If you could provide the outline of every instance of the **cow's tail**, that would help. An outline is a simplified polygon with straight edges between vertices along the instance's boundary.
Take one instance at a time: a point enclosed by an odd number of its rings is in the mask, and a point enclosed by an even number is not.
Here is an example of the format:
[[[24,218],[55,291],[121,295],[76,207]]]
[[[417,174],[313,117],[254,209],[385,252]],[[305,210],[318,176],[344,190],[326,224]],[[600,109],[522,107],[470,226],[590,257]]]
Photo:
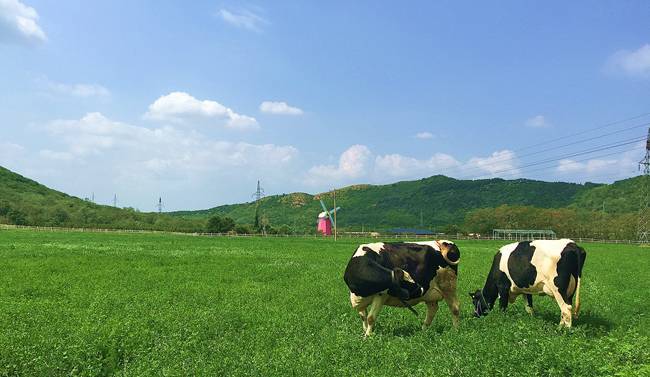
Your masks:
[[[574,316],[577,318],[579,314],[580,306],[580,289],[582,277],[582,270],[584,263],[586,255],[585,251],[581,247],[577,247],[577,278],[575,295]]]

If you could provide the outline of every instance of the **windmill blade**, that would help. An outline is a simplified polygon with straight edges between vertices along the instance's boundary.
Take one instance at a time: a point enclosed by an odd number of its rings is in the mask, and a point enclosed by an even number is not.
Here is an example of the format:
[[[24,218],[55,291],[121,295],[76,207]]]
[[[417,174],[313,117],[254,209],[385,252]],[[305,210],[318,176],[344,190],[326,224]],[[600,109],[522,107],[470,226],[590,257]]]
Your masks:
[[[330,211],[328,211],[322,199],[321,198],[320,203],[322,207],[324,212],[327,213],[328,217],[332,217],[330,213]]]

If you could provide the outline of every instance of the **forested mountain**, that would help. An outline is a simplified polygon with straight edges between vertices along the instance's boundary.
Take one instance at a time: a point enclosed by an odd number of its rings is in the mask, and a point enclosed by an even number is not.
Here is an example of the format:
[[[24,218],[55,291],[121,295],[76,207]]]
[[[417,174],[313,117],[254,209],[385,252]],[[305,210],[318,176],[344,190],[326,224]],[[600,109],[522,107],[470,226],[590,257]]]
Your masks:
[[[384,231],[397,227],[420,228],[453,233],[458,231],[488,233],[494,228],[551,228],[561,236],[616,238],[634,238],[636,229],[636,216],[641,198],[641,177],[630,178],[607,185],[588,183],[582,184],[515,179],[460,180],[438,175],[414,181],[405,181],[384,185],[354,185],[336,190],[336,205],[341,207],[337,214],[339,229],[343,231]],[[199,211],[182,211],[167,213],[143,213],[131,208],[117,208],[96,204],[48,188],[34,181],[0,167],[0,223],[53,226],[128,229],[147,229],[191,232],[208,230],[231,229],[246,233],[257,231],[254,227],[256,207],[254,202],[226,205]],[[333,207],[333,191],[319,194],[296,193],[268,196],[260,200],[258,220],[271,230],[286,233],[314,232],[317,214],[322,211],[319,200],[323,200],[329,209]]]
[[[461,224],[469,211],[479,208],[497,207],[504,204],[548,208],[566,207],[573,204],[577,198],[600,185],[556,182],[547,182],[523,179],[511,180],[496,179],[474,180],[459,180],[439,175],[414,181],[404,181],[386,185],[358,185],[342,188],[336,192],[337,206],[342,206],[338,218],[338,225],[348,230],[377,229],[381,230],[396,227],[413,227],[440,228],[449,224]],[[331,192],[314,195],[297,193],[269,196],[260,200],[260,213],[267,218],[270,224],[286,224],[294,228],[312,228],[321,209],[318,199],[323,199],[330,209],[333,205],[333,196]],[[190,218],[204,217],[216,214],[232,217],[235,221],[252,223],[255,217],[255,202],[221,206],[206,210],[173,212],[174,215]]]
[[[100,228],[121,229],[140,229],[182,231],[200,231],[204,228],[205,220],[192,220],[155,213],[143,213],[131,208],[118,208],[97,204],[51,189],[32,180],[0,167],[0,223],[23,225]]]

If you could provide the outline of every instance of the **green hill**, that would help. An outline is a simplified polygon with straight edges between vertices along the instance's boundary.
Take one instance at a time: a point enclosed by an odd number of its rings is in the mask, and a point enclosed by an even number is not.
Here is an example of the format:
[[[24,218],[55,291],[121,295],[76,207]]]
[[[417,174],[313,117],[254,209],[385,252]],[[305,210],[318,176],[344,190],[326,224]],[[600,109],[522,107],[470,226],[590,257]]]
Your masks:
[[[576,208],[604,211],[608,213],[614,213],[618,214],[634,212],[638,211],[641,199],[642,176],[638,176],[615,182],[610,185],[605,185],[581,192],[577,196],[572,206]]]
[[[461,224],[469,211],[479,208],[497,207],[503,204],[544,208],[557,208],[570,206],[579,198],[588,197],[587,192],[603,186],[591,183],[583,184],[556,182],[547,182],[523,179],[511,180],[496,179],[474,180],[460,180],[439,175],[414,181],[406,181],[385,185],[358,185],[346,187],[336,191],[337,206],[341,206],[338,219],[339,226],[347,230],[376,229],[387,229],[395,227],[420,227],[420,218],[424,228],[438,228],[450,224]],[[260,212],[274,226],[285,224],[295,229],[313,229],[321,208],[318,199],[322,198],[330,209],[333,205],[333,194],[329,192],[316,195],[297,193],[269,196],[260,200]],[[255,215],[255,202],[221,206],[206,210],[173,212],[173,215],[189,218],[202,218],[215,214],[232,217],[237,223],[252,223]]]
[[[54,190],[0,166],[0,223],[24,225],[121,229],[140,229],[186,231],[200,231],[204,228],[205,220],[192,220],[153,213],[142,213],[130,208],[117,208],[109,206],[100,205]]]
[[[634,238],[637,211],[641,194],[641,177],[630,178],[607,185],[589,183],[583,184],[516,179],[459,180],[438,175],[414,181],[405,181],[384,185],[355,185],[336,190],[337,206],[342,207],[338,214],[338,224],[341,230],[351,231],[370,230],[385,230],[397,227],[427,228],[439,231],[456,224],[466,231],[484,233],[495,227],[548,227],[567,235]],[[0,223],[51,226],[127,229],[147,229],[192,232],[206,230],[206,220],[215,215],[230,217],[238,224],[253,224],[255,217],[255,202],[226,205],[199,211],[182,211],[163,214],[140,212],[131,208],[116,208],[92,203],[49,188],[0,166]],[[262,219],[276,229],[284,227],[284,231],[311,232],[315,229],[316,218],[321,209],[319,199],[323,199],[330,209],[333,205],[333,192],[317,194],[297,193],[268,196],[260,200],[260,214]],[[243,226],[243,232],[253,231]]]

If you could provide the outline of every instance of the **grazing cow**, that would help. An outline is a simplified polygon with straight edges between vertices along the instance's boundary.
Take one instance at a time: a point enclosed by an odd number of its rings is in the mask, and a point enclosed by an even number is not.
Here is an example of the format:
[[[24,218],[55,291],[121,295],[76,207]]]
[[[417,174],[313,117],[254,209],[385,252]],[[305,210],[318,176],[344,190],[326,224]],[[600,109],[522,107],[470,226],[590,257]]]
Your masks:
[[[372,332],[379,312],[383,305],[402,307],[406,306],[415,312],[411,307],[421,302],[426,302],[427,314],[422,328],[426,329],[431,323],[438,308],[438,301],[444,299],[451,310],[453,323],[456,328],[459,321],[459,302],[456,292],[458,265],[460,258],[460,251],[453,242],[442,240],[440,241],[392,243],[380,242],[360,245],[351,258],[344,273],[344,279],[350,290],[350,299],[352,306],[359,314],[362,320],[365,336],[369,336]]]
[[[586,256],[586,251],[569,238],[559,240],[539,240],[514,243],[503,246],[494,257],[491,269],[483,289],[470,294],[473,301],[476,317],[486,315],[493,307],[498,296],[501,310],[505,310],[509,303],[513,303],[518,295],[524,294],[527,300],[526,311],[533,315],[532,300],[532,294],[548,295],[554,297],[561,310],[561,317],[560,326],[572,327],[572,302],[575,294],[575,307],[574,316],[578,316],[580,305],[579,296],[582,271]]]

